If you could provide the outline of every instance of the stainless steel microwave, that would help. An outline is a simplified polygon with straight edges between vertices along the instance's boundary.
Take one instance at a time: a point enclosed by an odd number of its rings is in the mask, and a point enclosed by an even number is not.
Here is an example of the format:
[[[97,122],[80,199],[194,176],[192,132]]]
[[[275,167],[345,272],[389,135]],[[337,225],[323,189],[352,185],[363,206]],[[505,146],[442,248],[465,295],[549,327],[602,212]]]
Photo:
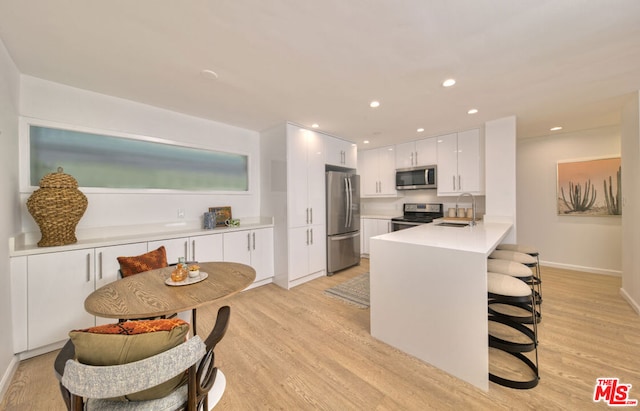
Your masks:
[[[436,181],[436,170],[437,168],[434,164],[429,166],[423,166],[399,169],[396,170],[396,189],[399,190],[424,189],[433,189],[437,188]]]

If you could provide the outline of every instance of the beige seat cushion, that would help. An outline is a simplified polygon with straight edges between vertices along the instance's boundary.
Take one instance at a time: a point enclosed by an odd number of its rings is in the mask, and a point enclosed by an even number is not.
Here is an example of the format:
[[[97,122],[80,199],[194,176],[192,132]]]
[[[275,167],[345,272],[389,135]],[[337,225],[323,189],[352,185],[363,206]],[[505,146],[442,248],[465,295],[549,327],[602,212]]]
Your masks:
[[[513,251],[503,250],[495,250],[490,254],[489,258],[494,259],[512,260],[526,265],[533,265],[537,264],[537,260],[533,257],[527,254]]]
[[[530,287],[524,282],[518,279],[505,274],[494,273],[492,272],[487,272],[487,282],[488,292],[493,294],[512,297],[523,297],[530,296],[532,292]]]
[[[532,277],[533,274],[530,268],[523,264],[515,261],[510,260],[496,259],[487,259],[487,271],[504,274],[519,278],[523,278]]]
[[[538,250],[533,246],[518,244],[499,244],[496,249],[501,250],[514,251],[523,253],[535,256],[539,254]]]

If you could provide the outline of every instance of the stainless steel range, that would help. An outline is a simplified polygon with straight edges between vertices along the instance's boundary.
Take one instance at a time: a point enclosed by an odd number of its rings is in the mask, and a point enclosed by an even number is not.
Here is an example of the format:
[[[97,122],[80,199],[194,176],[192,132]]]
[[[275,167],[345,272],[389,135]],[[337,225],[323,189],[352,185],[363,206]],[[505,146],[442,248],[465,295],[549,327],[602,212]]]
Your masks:
[[[435,219],[443,217],[443,204],[439,203],[405,203],[403,206],[403,216],[397,217],[391,219],[392,231],[396,231],[414,227],[421,224],[431,223]]]

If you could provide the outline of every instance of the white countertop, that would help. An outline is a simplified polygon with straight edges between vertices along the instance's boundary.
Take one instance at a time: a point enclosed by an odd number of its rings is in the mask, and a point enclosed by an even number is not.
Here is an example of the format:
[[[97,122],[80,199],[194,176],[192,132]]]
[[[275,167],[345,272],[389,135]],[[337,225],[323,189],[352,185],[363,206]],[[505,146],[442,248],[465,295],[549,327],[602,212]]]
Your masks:
[[[387,241],[400,242],[418,245],[480,253],[487,255],[490,253],[512,227],[512,223],[484,222],[480,221],[475,226],[457,227],[452,227],[440,226],[434,223],[420,225],[413,228],[401,230],[375,237]]]
[[[76,231],[77,243],[62,246],[38,247],[36,243],[40,238],[40,232],[28,233],[21,233],[9,239],[9,253],[10,257],[66,251],[81,249],[119,245],[130,243],[151,241],[216,234],[221,234],[226,232],[241,231],[271,227],[275,225],[272,217],[255,217],[242,219],[239,227],[218,227],[214,229],[203,229],[199,221],[178,223],[152,224],[133,226],[111,227],[94,228]]]

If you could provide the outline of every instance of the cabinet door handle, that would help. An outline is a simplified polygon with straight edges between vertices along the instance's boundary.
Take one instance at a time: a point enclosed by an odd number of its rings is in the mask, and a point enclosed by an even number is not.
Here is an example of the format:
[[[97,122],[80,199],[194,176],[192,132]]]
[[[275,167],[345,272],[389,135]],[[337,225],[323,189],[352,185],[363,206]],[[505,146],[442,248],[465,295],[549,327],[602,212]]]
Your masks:
[[[187,261],[188,257],[188,241],[185,240],[184,245],[184,254],[185,262]]]
[[[453,177],[453,191],[456,191],[455,180],[455,175],[451,177]]]
[[[411,166],[415,165],[414,162],[414,154],[412,151],[410,157],[410,162]]]
[[[313,224],[313,210],[312,208],[308,209],[310,210],[310,219],[309,223],[312,224]]]
[[[460,191],[462,190],[461,185],[461,177],[462,176],[458,175],[458,190]]]
[[[192,241],[192,261],[196,261],[196,243],[195,239],[193,240]]]
[[[307,229],[306,232],[306,244],[309,245],[309,229]]]
[[[310,229],[310,244],[313,245],[313,229]]]
[[[255,232],[253,232],[252,235],[253,246],[253,250],[257,249],[256,248],[256,245]]]
[[[90,253],[87,253],[87,258],[86,262],[87,262],[86,268],[87,278],[87,282],[90,282],[91,280],[91,257]]]
[[[99,279],[102,280],[103,278],[103,253],[101,252],[100,251],[98,255],[99,261]]]
[[[251,251],[251,244],[250,233],[247,233],[248,246],[247,249],[249,251]]]
[[[418,164],[418,152],[415,152],[415,164],[413,164],[417,166]]]
[[[306,223],[309,224],[309,208],[306,208]]]

